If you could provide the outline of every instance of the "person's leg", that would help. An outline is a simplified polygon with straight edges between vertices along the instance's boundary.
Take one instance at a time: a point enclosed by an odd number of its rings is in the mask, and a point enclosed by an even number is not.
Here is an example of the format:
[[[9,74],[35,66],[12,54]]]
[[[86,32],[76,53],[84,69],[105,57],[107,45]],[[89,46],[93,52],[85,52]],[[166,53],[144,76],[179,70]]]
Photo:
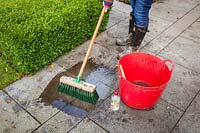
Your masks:
[[[117,58],[119,58],[118,59],[124,55],[132,52],[138,50],[141,44],[148,29],[149,21],[149,11],[151,7],[152,3],[153,0],[132,0],[131,2],[132,12],[130,13],[133,17],[134,18],[132,22],[135,24],[131,25],[132,23],[129,24],[129,38],[127,42],[122,44],[130,45],[126,50],[120,53],[119,54]]]
[[[153,0],[136,0],[135,5],[134,11],[135,23],[135,32],[132,42],[132,46],[136,48],[138,48],[141,44],[148,29],[149,21],[149,13]]]

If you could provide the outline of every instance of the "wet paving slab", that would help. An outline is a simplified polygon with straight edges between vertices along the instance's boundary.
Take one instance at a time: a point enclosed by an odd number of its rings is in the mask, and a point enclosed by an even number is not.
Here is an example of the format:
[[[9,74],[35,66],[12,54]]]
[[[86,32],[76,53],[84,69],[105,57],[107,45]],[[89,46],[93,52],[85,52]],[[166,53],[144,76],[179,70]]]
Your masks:
[[[79,70],[82,64],[82,61],[71,68],[64,72],[60,73],[54,77],[44,90],[40,96],[41,101],[46,104],[55,106],[57,108],[62,111],[66,109],[68,105],[69,104],[70,104],[75,107],[91,112],[95,107],[94,105],[80,100],[74,97],[72,97],[66,94],[60,93],[57,90],[61,76],[68,76],[73,78],[77,77],[73,75],[78,75]],[[96,90],[99,96],[99,103],[104,99],[105,99],[116,89],[118,82],[116,74],[116,70],[113,70],[106,67],[97,65],[91,60],[89,60],[84,71],[82,78],[85,82],[93,84],[96,86]],[[66,104],[62,103],[65,102]],[[54,103],[56,103],[56,106],[55,105]]]
[[[99,125],[100,125],[106,130],[109,132],[113,133],[120,132],[118,133],[124,132],[129,133],[138,132],[153,132],[151,133],[160,132],[170,132],[174,125],[178,120],[183,112],[173,106],[169,105],[166,101],[160,100],[158,104],[155,106],[153,110],[148,110],[150,111],[144,110],[136,110],[132,108],[130,108],[122,102],[120,104],[120,109],[117,111],[112,111],[110,108],[110,104],[111,102],[109,97],[98,109],[100,111],[93,113],[89,114],[89,118]]]
[[[35,128],[39,126],[39,123],[34,119],[25,111],[24,111],[22,107],[20,106],[8,96],[4,93],[1,90],[0,92],[0,132],[3,133],[20,133],[25,132],[29,133],[33,131]]]

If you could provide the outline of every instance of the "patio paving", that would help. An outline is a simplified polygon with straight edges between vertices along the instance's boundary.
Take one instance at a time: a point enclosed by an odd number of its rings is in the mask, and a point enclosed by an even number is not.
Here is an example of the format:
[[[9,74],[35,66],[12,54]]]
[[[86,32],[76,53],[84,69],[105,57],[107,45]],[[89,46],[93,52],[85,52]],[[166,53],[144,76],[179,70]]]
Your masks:
[[[143,42],[141,51],[151,53],[163,59],[172,59],[175,63],[175,68],[173,72],[172,77],[167,86],[163,94],[156,105],[153,110],[137,110],[129,107],[121,101],[119,111],[114,111],[110,110],[111,96],[114,90],[118,89],[118,78],[117,67],[118,61],[116,57],[119,52],[127,47],[117,47],[115,44],[117,38],[122,38],[127,37],[129,19],[130,6],[120,2],[115,1],[112,8],[107,26],[105,31],[98,35],[92,50],[86,70],[83,76],[83,79],[96,85],[100,98],[96,105],[93,105],[65,95],[59,94],[56,89],[59,79],[62,75],[73,76],[77,75],[81,63],[88,47],[89,41],[85,42],[68,53],[59,58],[49,66],[38,72],[34,75],[20,79],[6,87],[0,93],[0,132],[5,133],[23,133],[27,132],[44,133],[54,132],[57,133],[63,133],[67,132],[74,133],[104,133],[108,132],[115,133],[119,133],[123,132],[128,133],[162,133],[166,133],[170,132],[177,133],[199,133],[200,131],[200,78],[200,59],[200,0],[161,0],[153,5],[150,14],[150,21],[149,30]],[[52,99],[46,99],[43,97],[49,97]],[[97,81],[92,77],[97,77]]]

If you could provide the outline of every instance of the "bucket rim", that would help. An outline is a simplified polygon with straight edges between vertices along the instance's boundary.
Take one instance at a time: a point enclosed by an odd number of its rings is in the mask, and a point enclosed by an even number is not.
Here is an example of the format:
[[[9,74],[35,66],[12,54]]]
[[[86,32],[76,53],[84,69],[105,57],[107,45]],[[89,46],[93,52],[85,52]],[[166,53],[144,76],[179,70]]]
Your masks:
[[[122,64],[120,64],[121,59],[131,55],[136,54],[136,55],[139,54],[143,54],[153,56],[155,58],[156,58],[165,64],[168,69],[170,73],[169,79],[164,83],[162,85],[152,86],[144,87],[150,89],[158,88],[158,87],[160,88],[167,85],[169,82],[171,78],[173,70],[174,70],[175,65],[174,61],[169,59],[165,59],[163,60],[156,56],[145,52],[135,52],[133,53],[127,54],[120,58],[120,60],[119,60],[117,65],[118,69],[119,78],[121,78],[127,81],[131,84],[132,84],[134,83],[132,83],[124,77],[124,72],[122,68]],[[171,68],[169,68],[169,66],[165,63],[169,62],[171,64]],[[140,85],[134,84],[134,85],[138,87],[142,87]],[[122,73],[123,71],[123,75]]]

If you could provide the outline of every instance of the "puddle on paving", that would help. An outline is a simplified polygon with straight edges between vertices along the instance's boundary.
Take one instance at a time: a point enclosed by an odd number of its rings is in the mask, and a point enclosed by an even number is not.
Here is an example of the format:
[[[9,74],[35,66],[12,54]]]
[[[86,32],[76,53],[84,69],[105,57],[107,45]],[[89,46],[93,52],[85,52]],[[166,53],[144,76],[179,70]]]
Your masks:
[[[69,115],[71,115],[77,117],[84,118],[87,114],[88,116],[89,110],[85,110],[77,107],[71,104],[69,104],[65,102],[61,99],[57,99],[53,101],[52,104],[53,107],[58,107],[62,106],[62,108],[60,108],[61,111],[68,114]]]
[[[96,105],[91,104],[65,94],[61,94],[57,92],[57,90],[61,76],[66,75],[64,76],[75,77],[75,75],[78,75],[78,73],[82,64],[82,61],[71,68],[64,72],[60,73],[53,78],[40,96],[42,102],[43,102],[47,105],[51,105],[66,113],[70,115],[81,117],[83,117],[93,110],[94,110]],[[85,82],[91,83],[97,86],[96,90],[99,95],[100,99],[104,99],[109,94],[111,90],[108,89],[111,87],[104,87],[114,84],[111,82],[116,81],[116,70],[111,70],[108,68],[103,66],[99,66],[95,64],[92,60],[89,60],[85,69],[82,77]],[[102,84],[106,84],[107,85],[102,85]]]

